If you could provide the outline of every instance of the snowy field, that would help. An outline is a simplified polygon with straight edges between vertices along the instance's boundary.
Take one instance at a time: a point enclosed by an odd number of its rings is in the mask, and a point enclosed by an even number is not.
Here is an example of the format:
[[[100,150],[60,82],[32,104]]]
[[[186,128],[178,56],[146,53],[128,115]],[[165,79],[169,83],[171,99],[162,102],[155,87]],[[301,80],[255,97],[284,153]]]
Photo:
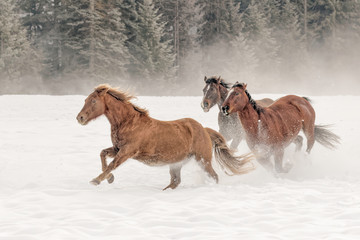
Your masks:
[[[100,173],[101,167],[99,155],[101,150],[111,146],[109,124],[104,116],[82,127],[75,119],[83,104],[85,96],[0,96],[0,239],[47,239],[241,239],[360,239],[360,146],[359,142],[360,130],[360,97],[347,96],[325,97],[311,97],[317,114],[316,124],[334,123],[332,130],[342,137],[342,143],[336,151],[329,150],[316,143],[311,154],[294,153],[294,145],[287,148],[286,159],[295,162],[295,167],[289,174],[280,178],[275,178],[264,170],[256,163],[257,169],[246,175],[231,177],[223,173],[218,165],[213,164],[220,178],[219,185],[210,180],[194,161],[190,161],[182,170],[182,182],[177,189],[162,191],[171,179],[167,167],[149,167],[131,159],[114,171],[115,181],[110,185],[105,181],[99,186],[90,185],[89,181]],[[217,129],[217,108],[205,114],[200,107],[201,97],[140,97],[135,102],[140,106],[148,109],[152,117],[163,120],[191,117],[197,120],[205,126]],[[238,150],[239,154],[249,152],[246,143],[242,142]],[[281,95],[253,95],[255,99],[265,97],[277,98]]]

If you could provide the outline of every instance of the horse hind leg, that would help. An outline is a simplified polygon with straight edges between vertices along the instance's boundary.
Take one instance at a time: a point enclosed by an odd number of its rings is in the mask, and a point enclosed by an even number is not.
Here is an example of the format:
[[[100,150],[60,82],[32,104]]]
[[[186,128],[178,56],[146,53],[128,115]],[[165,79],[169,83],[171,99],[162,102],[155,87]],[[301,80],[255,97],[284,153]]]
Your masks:
[[[310,153],[313,146],[315,142],[315,138],[313,132],[311,135],[310,133],[308,137],[307,135],[307,147],[306,152],[309,153]]]
[[[293,141],[296,146],[295,152],[296,151],[300,151],[302,147],[303,143],[303,137],[299,135],[293,140],[295,141]]]
[[[170,184],[162,190],[165,190],[169,188],[174,189],[181,183],[181,169],[182,165],[174,164],[172,165],[170,165],[170,172],[169,170],[171,177]]]
[[[315,134],[314,136],[315,131],[315,127],[314,123],[310,123],[306,124],[304,122],[303,131],[307,139],[307,147],[306,152],[309,154],[315,142]]]
[[[195,157],[195,158],[199,164],[203,167],[204,171],[208,174],[208,176],[212,178],[218,183],[218,176],[217,174],[213,168],[211,162],[212,158],[211,157],[207,158],[202,158],[198,156]]]

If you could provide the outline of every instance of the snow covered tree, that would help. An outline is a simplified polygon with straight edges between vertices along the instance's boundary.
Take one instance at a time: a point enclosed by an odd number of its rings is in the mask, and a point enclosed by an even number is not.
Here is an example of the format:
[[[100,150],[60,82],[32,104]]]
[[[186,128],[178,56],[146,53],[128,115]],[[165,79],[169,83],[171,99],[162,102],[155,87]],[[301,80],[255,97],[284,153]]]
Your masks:
[[[62,63],[61,58],[61,41],[62,37],[60,32],[61,24],[60,20],[62,17],[61,7],[62,8],[61,0],[31,0],[27,1],[18,1],[18,4],[24,14],[22,21],[27,30],[28,37],[32,44],[41,55],[44,68],[42,73],[46,80],[50,77],[54,77],[58,75],[60,71]]]
[[[132,62],[129,70],[131,75],[134,79],[138,79],[137,84],[139,89],[143,88],[144,92],[148,87],[151,81],[156,81],[157,85],[165,91],[171,84],[175,84],[175,72],[176,68],[174,63],[175,59],[172,47],[169,40],[164,40],[164,30],[165,22],[161,21],[158,11],[151,0],[146,0],[142,3],[137,1],[137,7],[135,8],[136,14],[132,15],[138,17],[132,21],[130,28],[133,32],[131,41],[127,42],[132,59]]]
[[[230,41],[235,38],[242,28],[241,24],[240,15],[240,3],[237,3],[233,0],[214,0],[200,0],[197,2],[203,6],[204,23],[199,31],[201,32],[200,39],[202,45],[207,46],[214,44],[220,40]]]
[[[176,77],[181,80],[182,86],[188,86],[193,83],[195,77],[193,76],[201,73],[201,54],[199,40],[199,30],[201,27],[203,15],[201,6],[194,0],[183,1],[177,0],[155,0],[155,6],[159,8],[159,12],[161,15],[161,20],[166,23],[164,30],[164,39],[169,40],[175,55],[175,65],[177,68]],[[179,94],[189,94],[187,88],[179,86],[176,91]]]
[[[226,64],[235,52],[230,49],[231,47],[230,42],[234,40],[238,36],[242,29],[240,10],[240,3],[237,3],[233,0],[220,1],[220,0],[213,1],[205,0],[201,0],[197,3],[202,6],[203,18],[203,22],[199,31],[199,41],[201,45],[202,55],[201,64],[202,62],[201,70],[208,75],[215,75],[226,71]],[[227,77],[223,75],[223,77]]]
[[[301,30],[301,24],[299,14],[297,11],[297,6],[289,0],[278,0],[277,9],[272,11],[272,17],[272,23],[274,27],[273,35],[276,40],[279,44],[278,53],[280,64],[280,71],[285,79],[295,78],[304,72],[306,66],[308,61],[307,56],[306,39]],[[278,13],[275,17],[273,13]]]
[[[278,55],[278,50],[279,46],[274,36],[274,27],[271,23],[271,14],[270,9],[275,7],[271,6],[272,1],[264,0],[256,1],[258,0],[252,0],[242,15],[242,23],[243,25],[242,32],[245,36],[248,42],[255,51],[255,55],[259,62],[258,66],[257,71],[260,75],[264,75],[269,76],[275,75],[278,70],[278,66],[280,62]]]
[[[256,75],[255,73],[259,63],[256,55],[255,54],[255,49],[249,44],[244,35],[240,33],[237,37],[230,42],[230,47],[228,50],[228,59],[224,62],[226,66],[224,74],[229,77],[235,81],[250,82],[256,87],[261,85],[256,79]]]
[[[69,60],[74,62],[72,69],[68,69],[69,73],[73,73],[83,75],[94,79],[107,79],[110,77],[123,77],[126,73],[126,65],[129,60],[128,52],[124,44],[127,38],[124,33],[124,26],[121,17],[120,0],[107,1],[103,0],[81,0],[69,5],[68,11],[73,21],[66,23],[70,28],[65,40],[65,45],[67,49],[73,53],[68,56]]]
[[[26,31],[20,22],[20,14],[15,13],[12,1],[0,1],[0,23],[1,21],[0,30],[0,80],[8,84],[2,84],[3,88],[8,87],[13,87],[19,84],[24,84],[24,77],[35,74],[39,65],[37,65],[37,56],[31,47],[29,42],[26,37]],[[1,89],[1,91],[5,91],[7,89]]]
[[[194,50],[198,45],[197,38],[198,40],[198,30],[200,27],[201,17],[202,19],[201,7],[196,4],[196,0],[183,1],[177,0],[155,0],[155,6],[159,7],[159,12],[161,15],[161,19],[166,23],[164,31],[166,39],[171,41],[174,50],[175,56],[175,65],[181,67],[181,63],[183,58],[190,52]]]

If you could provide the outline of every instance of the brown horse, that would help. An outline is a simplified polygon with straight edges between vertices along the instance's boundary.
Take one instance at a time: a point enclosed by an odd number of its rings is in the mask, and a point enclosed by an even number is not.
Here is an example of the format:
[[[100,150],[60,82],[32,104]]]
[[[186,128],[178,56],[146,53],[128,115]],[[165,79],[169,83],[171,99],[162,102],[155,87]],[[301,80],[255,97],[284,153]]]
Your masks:
[[[222,136],[228,141],[232,140],[230,147],[232,149],[236,149],[244,137],[244,131],[238,116],[236,113],[230,114],[229,116],[225,116],[221,111],[221,107],[227,95],[230,88],[229,84],[224,81],[221,77],[213,76],[208,79],[205,75],[204,81],[206,85],[203,90],[203,99],[201,103],[201,106],[204,112],[208,112],[213,106],[218,105],[219,109],[218,118],[219,131]],[[260,100],[256,100],[257,104],[263,107],[268,106],[274,102],[271,98],[265,98]]]
[[[211,163],[212,157],[212,149],[215,148],[215,158],[220,165],[225,171],[229,170],[234,174],[241,174],[246,173],[253,169],[253,165],[249,162],[253,157],[249,154],[238,157],[235,157],[227,146],[223,137],[217,132],[208,128],[203,128],[201,124],[191,118],[181,119],[173,121],[162,121],[154,119],[149,116],[147,111],[134,105],[130,101],[133,97],[127,93],[114,89],[107,85],[100,85],[86,98],[84,106],[76,118],[80,124],[85,125],[91,120],[103,114],[107,117],[111,125],[111,138],[113,146],[103,150],[100,155],[102,164],[102,173],[90,182],[95,185],[100,184],[103,180],[107,179],[109,183],[113,182],[115,176],[110,172],[130,158],[135,159],[148,165],[153,166],[169,165],[171,178],[170,184],[165,189],[170,188],[174,189],[179,185],[181,180],[180,173],[183,161],[194,156],[196,160],[213,179],[218,183],[218,176],[214,170]],[[115,159],[108,165],[107,165],[106,157],[111,157]]]
[[[326,147],[331,149],[335,147],[335,144],[339,143],[340,138],[329,130],[324,126],[315,125],[315,111],[307,99],[298,96],[290,95],[280,98],[268,107],[260,107],[252,98],[246,89],[247,85],[243,83],[236,83],[231,89],[222,106],[223,113],[227,115],[237,112],[246,133],[246,139],[249,147],[255,155],[259,163],[269,170],[275,173],[270,158],[273,154],[274,158],[276,172],[288,172],[290,169],[290,165],[287,169],[283,167],[283,162],[284,148],[296,139],[300,130],[302,129],[307,139],[307,151],[309,154],[316,140]]]

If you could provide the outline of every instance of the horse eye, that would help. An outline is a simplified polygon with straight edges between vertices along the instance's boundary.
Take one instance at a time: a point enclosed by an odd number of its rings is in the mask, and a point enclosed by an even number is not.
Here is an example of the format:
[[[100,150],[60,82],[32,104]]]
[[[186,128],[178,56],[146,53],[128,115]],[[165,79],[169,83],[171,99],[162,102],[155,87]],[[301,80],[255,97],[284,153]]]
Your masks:
[[[94,99],[92,99],[91,103],[94,104],[96,103],[96,100]]]
[[[239,95],[239,93],[235,93],[235,95]]]

